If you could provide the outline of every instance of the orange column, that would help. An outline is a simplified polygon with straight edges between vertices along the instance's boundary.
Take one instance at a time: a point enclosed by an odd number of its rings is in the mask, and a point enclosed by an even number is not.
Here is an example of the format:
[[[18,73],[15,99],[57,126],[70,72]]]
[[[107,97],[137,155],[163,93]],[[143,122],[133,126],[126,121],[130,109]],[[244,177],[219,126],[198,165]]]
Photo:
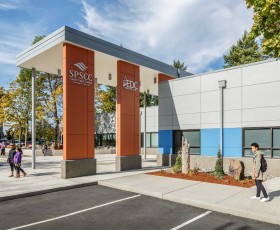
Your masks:
[[[135,156],[140,154],[140,120],[140,96],[139,92],[140,88],[140,67],[123,61],[118,61],[117,92],[117,156]]]
[[[63,47],[63,125],[63,160],[70,160],[94,158],[94,52],[64,42]]]

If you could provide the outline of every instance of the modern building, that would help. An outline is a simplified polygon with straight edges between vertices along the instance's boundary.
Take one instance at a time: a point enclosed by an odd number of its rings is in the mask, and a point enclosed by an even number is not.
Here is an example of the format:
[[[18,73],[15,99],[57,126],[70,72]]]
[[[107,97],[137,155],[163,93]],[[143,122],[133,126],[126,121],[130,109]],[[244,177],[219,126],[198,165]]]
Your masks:
[[[252,160],[252,153],[250,150],[250,146],[253,141],[259,143],[261,151],[264,153],[269,165],[268,173],[280,176],[280,64],[280,60],[273,60],[250,64],[203,74],[195,75],[164,82],[159,85],[159,109],[158,113],[159,135],[158,160],[160,165],[165,165],[169,164],[173,161],[172,156],[177,153],[180,148],[182,139],[182,135],[190,141],[193,167],[213,168],[216,160],[217,153],[221,148],[225,161],[225,169],[227,169],[230,158],[243,160],[246,172],[250,172]],[[221,124],[223,128],[222,139],[221,138]],[[220,83],[225,83],[222,89]]]
[[[158,165],[171,165],[175,162],[176,154],[180,148],[182,135],[191,143],[191,167],[214,168],[217,152],[221,149],[226,169],[230,158],[240,159],[244,162],[245,170],[251,169],[252,156],[249,147],[252,142],[258,142],[268,161],[268,173],[280,176],[280,60],[275,60],[251,64],[198,75],[178,70],[171,66],[127,49],[65,26],[59,29],[19,54],[17,58],[17,66],[32,69],[33,91],[35,93],[36,70],[56,74],[63,74],[63,102],[64,106],[63,145],[62,177],[66,178],[96,174],[96,161],[94,151],[94,84],[99,83],[117,87],[116,138],[116,171],[141,168],[140,143],[140,136],[146,134],[146,138],[142,145],[154,150],[157,155]],[[146,117],[144,110],[140,116],[139,92],[149,93],[159,96],[159,106],[146,109]],[[35,129],[35,103],[33,99],[33,134]]]

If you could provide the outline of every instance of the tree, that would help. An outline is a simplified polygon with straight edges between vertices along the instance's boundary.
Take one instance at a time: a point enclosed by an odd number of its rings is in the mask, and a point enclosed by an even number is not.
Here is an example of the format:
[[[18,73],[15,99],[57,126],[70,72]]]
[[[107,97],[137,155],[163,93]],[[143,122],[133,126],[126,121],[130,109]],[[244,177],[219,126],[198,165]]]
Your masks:
[[[178,68],[176,69],[184,70],[184,72],[187,68],[187,65],[186,67],[183,61],[182,63],[178,60],[176,61],[175,59],[173,62],[173,67]]]
[[[146,94],[146,104],[147,108],[149,106],[157,106],[158,104],[158,96],[149,94]],[[140,91],[140,107],[144,107],[144,93],[141,93]]]
[[[262,42],[262,48],[264,53],[270,56],[275,57],[280,57],[280,4],[279,0],[245,0],[248,8],[253,8],[254,14],[254,18],[253,16],[254,23],[251,29],[250,34],[251,37],[254,38],[261,36],[263,37]]]
[[[263,60],[262,58],[262,54],[259,47],[254,38],[249,37],[247,31],[245,31],[243,37],[237,41],[237,44],[231,47],[228,55],[224,55],[224,68],[227,68],[240,65],[245,64],[256,62]]]
[[[100,106],[101,112],[109,112],[107,113],[115,112],[116,110],[116,87],[110,86],[104,86],[103,84],[104,89],[102,89],[101,85],[96,86],[98,87],[96,91],[96,98],[99,98],[100,100]]]

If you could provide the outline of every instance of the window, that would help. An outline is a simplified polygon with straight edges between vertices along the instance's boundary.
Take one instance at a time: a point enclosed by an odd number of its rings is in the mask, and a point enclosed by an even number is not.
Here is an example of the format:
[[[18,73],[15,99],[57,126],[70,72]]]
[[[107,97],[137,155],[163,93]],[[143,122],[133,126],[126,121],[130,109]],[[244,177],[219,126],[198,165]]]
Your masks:
[[[182,142],[182,136],[184,136],[186,140],[187,139],[190,144],[190,154],[195,155],[199,155],[200,153],[200,130],[186,130],[180,131],[182,130],[177,130],[173,132],[173,153],[176,153],[176,155],[181,148]]]
[[[280,158],[280,128],[274,127],[270,128],[253,128],[243,129],[243,156],[253,156],[253,154],[251,150],[251,143],[258,143],[260,147],[260,149],[264,154],[267,157]]]
[[[158,146],[158,133],[146,133],[146,147],[149,148],[157,148]],[[143,149],[144,145],[144,133],[141,133],[141,146]]]

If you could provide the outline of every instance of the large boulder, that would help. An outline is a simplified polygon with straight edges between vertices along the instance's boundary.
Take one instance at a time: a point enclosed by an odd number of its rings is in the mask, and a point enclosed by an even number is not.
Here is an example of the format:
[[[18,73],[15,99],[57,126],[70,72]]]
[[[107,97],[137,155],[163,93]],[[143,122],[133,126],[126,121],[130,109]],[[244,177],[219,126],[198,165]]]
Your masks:
[[[243,162],[242,162],[238,160],[230,159],[229,174],[229,175],[233,177],[237,180],[241,180],[244,179],[244,166]]]

